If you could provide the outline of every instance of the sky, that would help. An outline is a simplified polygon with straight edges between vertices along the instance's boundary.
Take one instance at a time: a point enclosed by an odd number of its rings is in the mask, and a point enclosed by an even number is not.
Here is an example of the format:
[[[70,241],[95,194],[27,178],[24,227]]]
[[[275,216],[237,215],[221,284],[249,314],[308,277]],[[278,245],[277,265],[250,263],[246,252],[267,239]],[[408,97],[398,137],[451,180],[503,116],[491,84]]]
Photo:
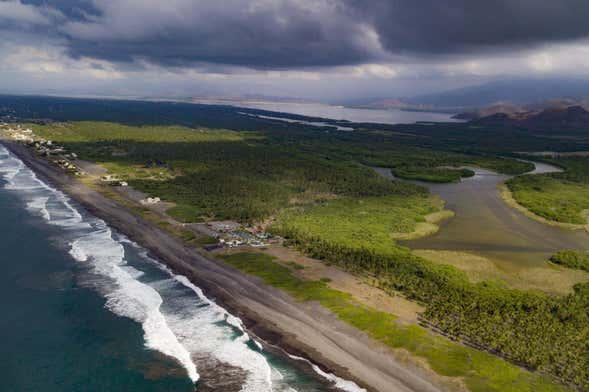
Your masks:
[[[121,96],[128,97],[179,97],[204,95],[235,96],[250,94],[299,98],[332,102],[360,100],[370,98],[411,96],[515,77],[575,77],[589,80],[589,0],[193,0],[0,0],[0,93]]]

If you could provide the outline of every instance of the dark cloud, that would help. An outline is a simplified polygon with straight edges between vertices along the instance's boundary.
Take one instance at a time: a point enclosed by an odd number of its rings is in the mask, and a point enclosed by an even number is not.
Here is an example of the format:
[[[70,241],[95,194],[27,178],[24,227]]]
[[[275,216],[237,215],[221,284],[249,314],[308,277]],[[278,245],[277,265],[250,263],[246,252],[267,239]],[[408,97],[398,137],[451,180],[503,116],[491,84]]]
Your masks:
[[[198,63],[242,66],[254,68],[269,69],[348,65],[391,60],[390,56],[438,56],[475,53],[486,50],[499,51],[551,42],[589,37],[589,1],[585,0],[369,0],[251,0],[55,0],[0,1],[6,9],[13,7],[12,18],[29,19],[30,24],[37,21],[43,34],[53,34],[64,41],[68,52],[73,57],[89,57],[129,64],[139,64],[141,60],[165,66],[190,66]],[[39,9],[38,15],[23,6]]]
[[[361,63],[375,59],[381,55],[367,36],[367,29],[342,12],[338,3],[333,1],[302,0],[298,1],[278,0],[251,1],[229,0],[224,1],[204,0],[197,2],[185,0],[170,0],[163,3],[158,0],[123,0],[116,2],[95,2],[97,9],[85,20],[72,21],[61,26],[59,31],[68,38],[70,52],[76,56],[87,56],[125,62],[141,59],[168,66],[182,66],[199,62],[265,68],[291,68],[311,66],[329,66]]]
[[[391,53],[437,55],[474,53],[487,50],[500,50],[589,37],[589,0],[560,0],[556,1],[534,0],[381,0],[344,0],[352,12],[375,28],[385,49]]]

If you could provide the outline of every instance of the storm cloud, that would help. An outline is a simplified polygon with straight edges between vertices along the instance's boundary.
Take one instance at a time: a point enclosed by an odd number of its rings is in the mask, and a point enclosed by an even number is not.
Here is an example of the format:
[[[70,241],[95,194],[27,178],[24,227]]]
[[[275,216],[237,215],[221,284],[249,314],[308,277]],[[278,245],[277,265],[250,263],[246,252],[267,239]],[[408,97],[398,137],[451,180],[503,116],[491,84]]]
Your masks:
[[[0,20],[9,21],[8,28],[25,25],[61,40],[72,57],[88,57],[121,63],[138,64],[145,62],[166,66],[187,66],[200,63],[270,69],[335,66],[386,62],[398,56],[421,56],[429,57],[472,54],[483,51],[500,51],[589,37],[589,3],[585,0],[566,0],[554,1],[520,0],[479,1],[467,0],[220,0],[85,0],[25,1],[0,1]]]
[[[385,49],[392,53],[407,53],[427,55],[466,54],[482,51],[506,49],[585,38],[589,36],[589,2],[585,0],[497,0],[493,1],[473,0],[422,0],[418,1],[404,0],[346,0],[346,4],[355,11],[357,16],[374,27]]]
[[[370,27],[354,20],[343,12],[341,3],[331,1],[309,1],[261,0],[246,2],[239,0],[213,1],[170,0],[165,2],[154,0],[122,0],[118,1],[97,1],[84,19],[72,20],[60,25],[56,31],[67,39],[69,52],[74,56],[86,56],[121,62],[145,61],[168,66],[183,66],[193,63],[208,63],[243,66],[257,68],[292,68],[310,66],[329,66],[357,64],[373,60],[381,56],[379,44]]]

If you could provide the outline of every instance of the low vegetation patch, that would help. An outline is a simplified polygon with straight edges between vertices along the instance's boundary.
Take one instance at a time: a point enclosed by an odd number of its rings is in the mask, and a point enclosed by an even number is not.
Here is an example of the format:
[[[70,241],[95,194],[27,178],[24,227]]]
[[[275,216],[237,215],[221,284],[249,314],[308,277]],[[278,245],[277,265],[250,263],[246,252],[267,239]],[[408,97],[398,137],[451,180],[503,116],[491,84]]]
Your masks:
[[[580,224],[586,224],[587,220],[582,214],[583,211],[589,209],[589,185],[576,183],[546,175],[526,175],[513,178],[506,183],[514,198],[518,203],[534,213],[549,220],[565,223]]]
[[[585,252],[570,250],[565,250],[557,253],[551,256],[550,261],[556,264],[561,265],[568,268],[582,270],[589,272],[589,253]]]
[[[589,274],[582,271],[556,267],[549,264],[534,267],[530,267],[516,271],[507,271],[488,258],[466,252],[435,250],[415,250],[414,253],[434,263],[451,265],[466,273],[470,282],[477,283],[487,281],[492,281],[509,288],[524,290],[533,290],[556,295],[566,295],[573,292],[573,287],[578,283],[589,282]]]
[[[445,376],[462,378],[471,391],[476,392],[490,391],[505,392],[553,392],[566,390],[547,377],[536,373],[531,373],[490,354],[473,349],[427,332],[424,328],[414,325],[402,325],[396,322],[395,316],[389,313],[381,312],[358,303],[350,294],[329,288],[327,281],[310,281],[295,277],[288,268],[281,265],[271,256],[257,253],[238,253],[222,257],[226,262],[247,273],[260,277],[266,284],[282,289],[299,301],[316,301],[334,313],[342,320],[365,332],[374,339],[393,349],[405,349],[415,355],[426,359],[431,368],[439,374]]]
[[[534,213],[549,220],[558,222],[584,225],[589,223],[587,213],[589,209],[589,157],[568,157],[559,159],[554,159],[550,162],[565,168],[564,172],[538,175],[527,175],[511,178],[506,184],[518,203]]]
[[[328,201],[318,205],[294,208],[286,210],[279,216],[279,221],[270,230],[288,237],[290,232],[306,232],[313,237],[334,243],[346,244],[348,246],[366,247],[383,252],[389,252],[397,249],[394,245],[392,238],[397,233],[410,233],[414,231],[418,223],[425,222],[424,216],[439,211],[444,204],[438,199],[430,196],[420,195],[411,196],[393,196],[366,198],[344,198]]]

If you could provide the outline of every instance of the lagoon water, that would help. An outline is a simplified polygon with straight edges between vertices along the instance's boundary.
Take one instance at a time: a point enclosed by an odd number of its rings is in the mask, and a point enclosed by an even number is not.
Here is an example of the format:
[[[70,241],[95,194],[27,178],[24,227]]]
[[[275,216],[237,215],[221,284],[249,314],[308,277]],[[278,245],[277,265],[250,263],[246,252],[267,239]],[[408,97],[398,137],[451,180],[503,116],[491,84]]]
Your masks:
[[[333,391],[336,384],[346,390],[359,391],[355,384],[327,375],[320,377],[262,349],[242,328],[240,321],[209,300],[184,277],[176,275],[148,256],[144,250],[113,231],[102,221],[89,215],[62,193],[39,181],[23,163],[0,146],[0,260],[2,267],[0,278],[0,294],[3,299],[3,316],[0,320],[0,373],[3,391],[194,391],[251,391]]]
[[[528,217],[510,206],[501,198],[498,186],[511,177],[497,174],[480,168],[472,168],[476,173],[475,177],[466,178],[458,183],[429,183],[412,181],[428,188],[434,194],[446,201],[446,208],[455,212],[455,217],[441,223],[439,231],[433,235],[401,243],[414,249],[424,249],[462,251],[487,257],[502,268],[509,271],[518,271],[525,268],[543,266],[551,255],[563,249],[576,249],[585,250],[589,249],[589,235],[581,231],[573,231],[541,223]],[[534,162],[536,169],[531,173],[536,174],[560,171],[556,167],[542,163]],[[393,178],[389,169],[377,168],[378,173],[389,178]]]

